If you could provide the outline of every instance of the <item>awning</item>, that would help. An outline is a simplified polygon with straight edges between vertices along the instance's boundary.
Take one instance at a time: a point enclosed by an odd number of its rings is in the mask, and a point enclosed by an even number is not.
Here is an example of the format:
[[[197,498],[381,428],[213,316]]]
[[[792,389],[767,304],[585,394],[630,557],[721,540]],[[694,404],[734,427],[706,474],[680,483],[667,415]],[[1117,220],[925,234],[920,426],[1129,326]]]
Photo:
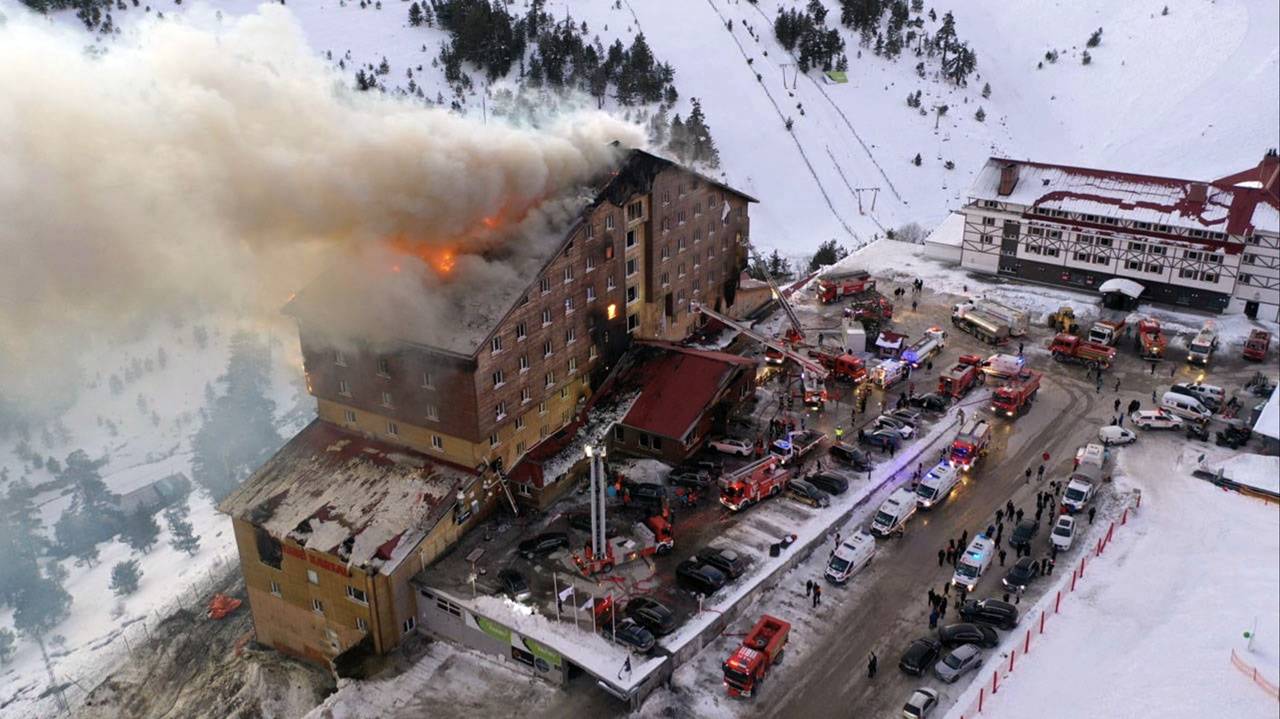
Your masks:
[[[1099,286],[1099,291],[1103,294],[1117,292],[1123,294],[1134,299],[1139,298],[1146,288],[1138,282],[1124,278],[1113,278],[1106,281]]]

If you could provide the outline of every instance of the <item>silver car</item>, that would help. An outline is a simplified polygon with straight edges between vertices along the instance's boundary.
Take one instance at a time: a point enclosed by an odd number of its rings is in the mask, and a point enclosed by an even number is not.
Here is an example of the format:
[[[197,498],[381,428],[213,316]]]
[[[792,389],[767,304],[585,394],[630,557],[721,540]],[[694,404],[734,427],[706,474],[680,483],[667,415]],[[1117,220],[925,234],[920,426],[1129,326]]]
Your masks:
[[[902,716],[906,719],[926,719],[938,703],[938,694],[935,690],[921,687],[915,690],[903,707]]]
[[[977,668],[982,664],[982,660],[979,648],[972,644],[963,644],[942,657],[935,665],[934,673],[941,680],[947,683],[954,683],[966,673]]]

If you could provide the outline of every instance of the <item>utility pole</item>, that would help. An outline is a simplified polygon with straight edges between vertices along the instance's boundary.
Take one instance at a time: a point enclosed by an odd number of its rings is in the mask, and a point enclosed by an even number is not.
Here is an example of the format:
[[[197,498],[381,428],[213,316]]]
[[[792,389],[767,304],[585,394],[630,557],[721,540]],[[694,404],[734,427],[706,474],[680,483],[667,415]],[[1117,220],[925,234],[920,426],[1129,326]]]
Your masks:
[[[866,214],[863,207],[862,198],[862,193],[867,192],[871,193],[870,211],[874,212],[875,208],[875,201],[878,195],[880,188],[878,187],[867,187],[863,188],[853,188],[859,205],[859,214]]]

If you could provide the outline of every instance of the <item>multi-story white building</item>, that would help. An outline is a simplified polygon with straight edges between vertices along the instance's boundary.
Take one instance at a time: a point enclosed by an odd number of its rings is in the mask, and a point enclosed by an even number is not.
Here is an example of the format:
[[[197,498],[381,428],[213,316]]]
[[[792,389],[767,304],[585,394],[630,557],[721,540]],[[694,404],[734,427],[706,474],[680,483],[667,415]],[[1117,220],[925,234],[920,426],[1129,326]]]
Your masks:
[[[965,220],[961,248],[961,265],[969,269],[1049,284],[1096,290],[1105,280],[1120,277],[1143,285],[1141,300],[1219,312],[1237,312],[1274,321],[1280,319],[1280,158],[1272,149],[1256,167],[1212,181],[1185,180],[991,157],[976,179],[963,210]]]

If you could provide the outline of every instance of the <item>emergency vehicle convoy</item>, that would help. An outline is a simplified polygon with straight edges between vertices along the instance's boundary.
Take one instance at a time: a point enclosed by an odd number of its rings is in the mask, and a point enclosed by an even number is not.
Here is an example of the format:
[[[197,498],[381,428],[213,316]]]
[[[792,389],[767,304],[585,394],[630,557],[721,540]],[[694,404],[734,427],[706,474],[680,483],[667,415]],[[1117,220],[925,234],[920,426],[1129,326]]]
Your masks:
[[[985,376],[981,369],[982,359],[976,355],[961,355],[953,366],[945,370],[940,374],[936,391],[943,396],[958,399],[964,396],[979,383],[983,382]]]
[[[950,463],[962,471],[969,471],[982,456],[986,454],[991,440],[992,430],[990,422],[984,419],[972,419],[953,441],[949,455]]]
[[[753,504],[782,493],[791,478],[791,472],[782,466],[782,460],[772,453],[765,457],[724,475],[719,480],[720,495],[719,502],[732,511],[739,511]]]
[[[1014,417],[1029,409],[1038,391],[1043,374],[1034,370],[1024,370],[993,392],[992,403],[992,411],[996,414],[1002,414],[1008,417]]]
[[[781,661],[789,635],[790,622],[765,614],[754,626],[742,643],[722,665],[723,682],[729,696],[751,697],[773,666]]]

